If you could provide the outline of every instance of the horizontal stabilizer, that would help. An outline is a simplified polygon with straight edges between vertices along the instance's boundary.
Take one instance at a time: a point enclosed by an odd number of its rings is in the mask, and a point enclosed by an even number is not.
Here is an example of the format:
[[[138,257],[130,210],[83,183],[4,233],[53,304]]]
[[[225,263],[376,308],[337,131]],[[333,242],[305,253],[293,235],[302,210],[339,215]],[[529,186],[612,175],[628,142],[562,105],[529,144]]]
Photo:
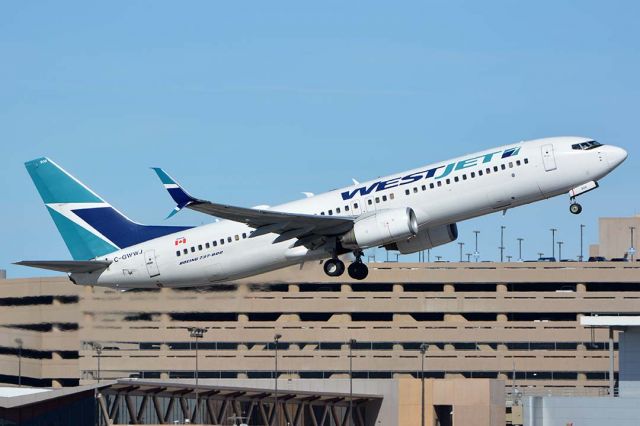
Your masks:
[[[68,260],[66,261],[22,261],[14,263],[18,265],[31,267],[69,273],[88,273],[105,269],[112,263],[107,261],[96,261]]]

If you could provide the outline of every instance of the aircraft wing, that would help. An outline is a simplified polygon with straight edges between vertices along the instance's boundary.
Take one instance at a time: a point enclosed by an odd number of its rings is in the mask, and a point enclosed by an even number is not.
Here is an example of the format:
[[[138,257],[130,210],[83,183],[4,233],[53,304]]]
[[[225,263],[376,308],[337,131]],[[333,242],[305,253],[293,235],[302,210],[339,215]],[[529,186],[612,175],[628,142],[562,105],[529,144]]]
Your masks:
[[[105,269],[112,263],[105,261],[93,261],[72,260],[68,261],[20,261],[13,264],[62,272],[71,273],[87,273]]]
[[[349,217],[311,215],[260,209],[255,209],[221,204],[195,198],[190,195],[172,178],[160,168],[153,168],[167,190],[177,204],[175,208],[168,217],[172,216],[184,207],[213,216],[246,224],[257,229],[252,235],[252,237],[269,233],[277,233],[281,235],[275,242],[281,241],[292,238],[308,239],[314,236],[319,237],[340,235],[348,231],[353,227],[354,219]]]

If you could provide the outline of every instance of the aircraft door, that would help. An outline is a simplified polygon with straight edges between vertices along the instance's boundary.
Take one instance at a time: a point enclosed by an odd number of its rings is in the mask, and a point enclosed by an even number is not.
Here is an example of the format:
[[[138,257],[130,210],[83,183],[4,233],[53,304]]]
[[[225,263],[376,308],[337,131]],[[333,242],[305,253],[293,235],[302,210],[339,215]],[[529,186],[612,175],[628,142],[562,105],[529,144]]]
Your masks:
[[[353,201],[351,204],[351,207],[352,215],[357,216],[359,216],[361,213],[361,202],[357,201]]]
[[[148,273],[150,278],[152,278],[160,275],[160,274],[156,260],[155,251],[153,250],[146,250],[145,253],[145,262]]]
[[[548,144],[541,147],[541,152],[545,171],[552,171],[557,168],[554,153],[553,146],[552,144]]]

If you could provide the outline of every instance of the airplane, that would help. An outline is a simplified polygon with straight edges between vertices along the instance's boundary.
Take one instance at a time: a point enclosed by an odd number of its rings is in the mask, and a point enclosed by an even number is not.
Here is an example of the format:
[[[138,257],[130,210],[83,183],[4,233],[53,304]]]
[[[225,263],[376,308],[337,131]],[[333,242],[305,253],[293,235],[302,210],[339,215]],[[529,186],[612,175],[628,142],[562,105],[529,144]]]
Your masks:
[[[351,186],[316,195],[306,193],[303,199],[271,207],[246,208],[222,204],[193,197],[161,168],[152,168],[176,204],[169,217],[186,208],[221,219],[203,226],[147,226],[130,220],[49,158],[41,157],[24,164],[74,260],[70,261],[22,261],[17,264],[68,273],[71,282],[80,285],[113,287],[117,289],[208,286],[310,261],[323,261],[324,272],[331,277],[340,277],[345,271],[344,254],[355,258],[346,269],[351,279],[362,280],[368,276],[368,268],[362,260],[364,249],[378,247],[410,254],[457,240],[457,222],[566,194],[570,197],[570,213],[578,214],[583,210],[576,198],[598,187],[598,182],[627,158],[626,150],[582,137],[552,137],[502,146],[361,183],[355,180]]]

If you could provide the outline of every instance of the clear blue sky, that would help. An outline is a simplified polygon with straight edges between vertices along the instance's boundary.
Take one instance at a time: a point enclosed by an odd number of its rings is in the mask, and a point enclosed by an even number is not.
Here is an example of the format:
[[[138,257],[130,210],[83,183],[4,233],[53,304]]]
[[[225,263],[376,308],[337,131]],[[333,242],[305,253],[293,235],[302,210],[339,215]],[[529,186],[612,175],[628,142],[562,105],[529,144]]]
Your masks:
[[[629,150],[628,162],[603,181],[600,189],[581,198],[585,210],[579,218],[569,214],[567,197],[559,198],[460,224],[460,240],[472,252],[473,229],[480,229],[480,251],[484,259],[498,258],[499,227],[505,224],[507,253],[516,256],[516,237],[523,237],[526,258],[535,258],[538,251],[551,254],[549,227],[560,228],[559,239],[566,241],[563,257],[577,257],[579,223],[587,224],[586,241],[596,242],[598,216],[628,216],[638,212],[637,176],[639,149],[640,3],[634,1],[362,2],[119,2],[3,2],[0,6],[0,126],[2,198],[0,268],[8,268],[10,277],[36,275],[38,271],[8,265],[20,259],[66,259],[71,258],[23,167],[23,162],[46,154],[132,218],[145,223],[161,223],[173,205],[148,166],[163,166],[198,197],[245,206],[280,203],[301,197],[300,191],[320,192],[349,184],[352,177],[364,180],[497,145],[551,135],[585,135]],[[211,222],[211,217],[184,211],[168,223],[197,224]],[[456,243],[432,251],[452,261],[458,258]]]

